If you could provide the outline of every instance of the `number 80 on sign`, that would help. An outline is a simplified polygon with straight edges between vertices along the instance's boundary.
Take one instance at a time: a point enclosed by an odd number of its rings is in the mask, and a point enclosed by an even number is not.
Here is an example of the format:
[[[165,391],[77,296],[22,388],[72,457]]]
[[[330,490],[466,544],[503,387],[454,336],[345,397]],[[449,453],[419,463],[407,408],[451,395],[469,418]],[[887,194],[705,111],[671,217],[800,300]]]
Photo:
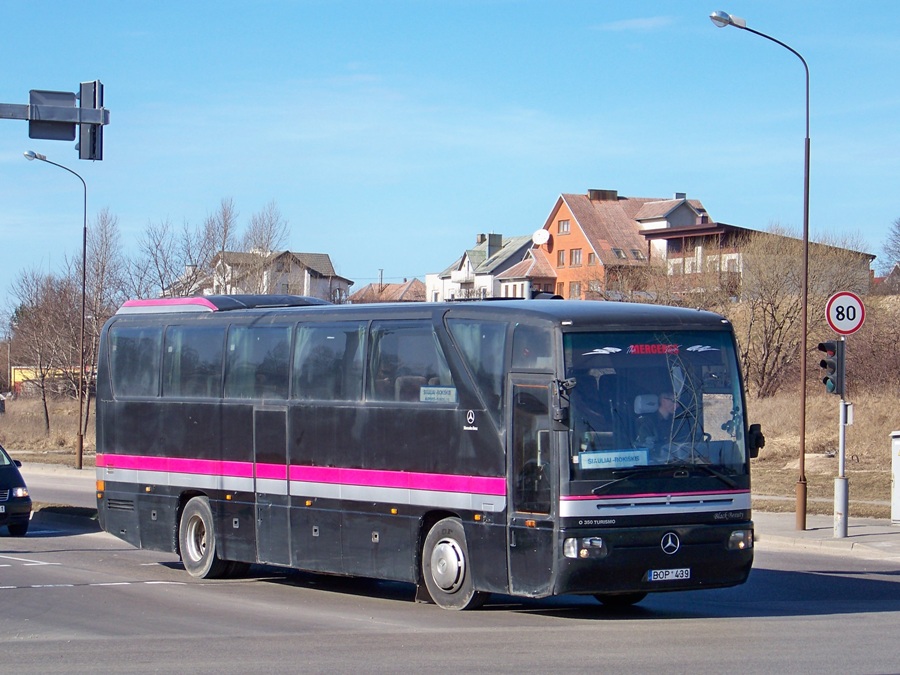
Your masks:
[[[836,293],[830,297],[826,305],[826,317],[829,325],[837,334],[846,335],[854,333],[861,327],[865,319],[865,309],[861,299],[852,292],[845,291]]]

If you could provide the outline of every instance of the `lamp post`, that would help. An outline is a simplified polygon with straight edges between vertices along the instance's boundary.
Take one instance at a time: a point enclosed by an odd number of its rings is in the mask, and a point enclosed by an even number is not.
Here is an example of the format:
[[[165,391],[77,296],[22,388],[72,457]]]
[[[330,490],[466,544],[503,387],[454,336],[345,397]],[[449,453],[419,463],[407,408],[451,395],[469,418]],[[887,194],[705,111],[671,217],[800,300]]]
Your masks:
[[[807,304],[808,298],[809,226],[809,179],[810,157],[809,110],[809,71],[807,63],[800,53],[788,45],[768,35],[748,27],[745,20],[722,11],[715,11],[710,16],[711,21],[718,27],[732,26],[749,32],[771,41],[783,47],[799,58],[803,65],[805,73],[805,145],[804,178],[802,277],[801,288],[801,332],[800,379],[800,432],[799,475],[796,487],[796,502],[795,525],[798,530],[806,530],[807,492],[807,482],[805,474],[806,385],[807,379],[806,365],[808,318]]]
[[[27,160],[31,161],[36,159],[60,168],[76,176],[82,183],[84,195],[82,257],[81,304],[80,353],[79,388],[78,396],[79,406],[77,444],[75,469],[82,469],[84,440],[83,435],[84,393],[85,384],[84,379],[85,368],[84,357],[85,324],[86,310],[86,258],[87,236],[87,188],[84,179],[77,173],[67,167],[49,160],[45,155],[31,151],[25,151],[24,155]]]

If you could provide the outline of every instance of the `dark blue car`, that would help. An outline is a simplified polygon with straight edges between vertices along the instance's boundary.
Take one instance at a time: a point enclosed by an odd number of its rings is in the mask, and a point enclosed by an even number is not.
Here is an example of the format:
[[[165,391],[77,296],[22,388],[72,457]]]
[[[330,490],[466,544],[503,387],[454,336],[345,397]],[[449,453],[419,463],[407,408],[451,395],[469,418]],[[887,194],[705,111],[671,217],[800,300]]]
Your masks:
[[[7,525],[10,535],[19,537],[26,534],[29,526],[32,504],[26,485],[18,469],[21,464],[20,460],[12,460],[5,450],[0,445],[0,526]]]

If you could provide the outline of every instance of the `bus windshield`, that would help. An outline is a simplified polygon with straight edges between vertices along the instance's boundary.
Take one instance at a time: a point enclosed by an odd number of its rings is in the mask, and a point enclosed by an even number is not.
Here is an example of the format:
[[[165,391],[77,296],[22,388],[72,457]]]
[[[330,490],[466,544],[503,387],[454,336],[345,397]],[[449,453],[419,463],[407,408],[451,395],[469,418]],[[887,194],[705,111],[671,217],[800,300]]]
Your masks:
[[[568,390],[571,479],[615,478],[631,472],[649,472],[674,465],[690,466],[692,471],[707,472],[728,481],[727,477],[747,473],[747,463],[741,387],[733,341],[728,332],[651,331],[570,333],[564,337],[566,377],[575,384]]]

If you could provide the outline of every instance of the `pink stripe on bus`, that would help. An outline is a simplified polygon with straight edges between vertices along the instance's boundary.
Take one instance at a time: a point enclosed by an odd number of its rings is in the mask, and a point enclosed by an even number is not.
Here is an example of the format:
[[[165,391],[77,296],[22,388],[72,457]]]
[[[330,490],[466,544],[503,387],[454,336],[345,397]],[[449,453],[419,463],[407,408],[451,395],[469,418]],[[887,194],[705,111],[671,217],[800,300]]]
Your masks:
[[[436,474],[411,472],[304,466],[291,465],[290,470],[290,480],[318,483],[411,489],[495,495],[506,495],[506,479],[502,477],[483,477],[448,474]]]
[[[265,464],[258,463],[255,465],[256,469],[256,477],[259,478],[279,480],[287,480],[287,468],[285,465]]]
[[[442,474],[290,465],[292,466],[246,462],[239,462],[110,454],[97,454],[95,462],[97,467],[239,477],[254,477],[279,480],[286,480],[289,476],[291,480],[317,483],[439,491],[503,496],[506,492],[506,477],[484,477],[449,474]]]
[[[112,454],[98,455],[95,460],[96,466],[117,469],[141,470],[193,474],[216,475],[235,477],[253,477],[253,464],[249,462],[242,462],[142,456],[136,456]]]

